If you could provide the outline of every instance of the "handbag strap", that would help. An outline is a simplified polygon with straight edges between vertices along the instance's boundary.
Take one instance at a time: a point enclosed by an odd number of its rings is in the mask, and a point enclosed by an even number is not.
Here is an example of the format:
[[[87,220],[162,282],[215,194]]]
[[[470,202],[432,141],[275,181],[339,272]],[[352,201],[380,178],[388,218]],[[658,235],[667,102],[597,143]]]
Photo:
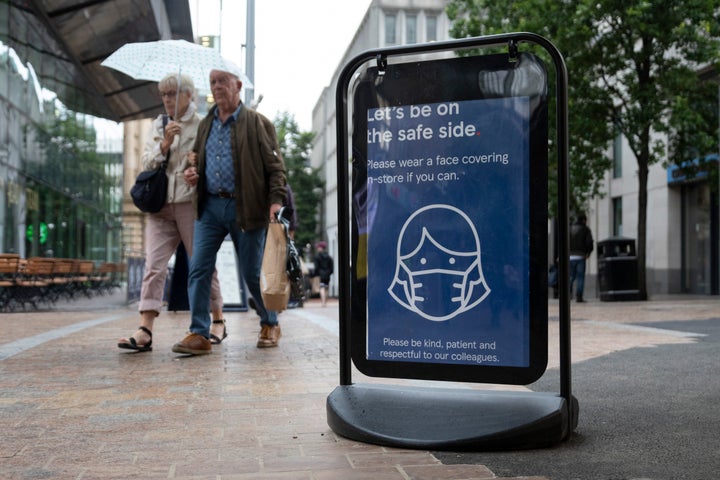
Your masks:
[[[290,224],[289,217],[292,217],[293,209],[284,205],[275,215],[276,215],[277,222],[281,224],[285,233],[287,249],[286,254],[286,266],[288,275],[292,281],[298,282],[302,280],[302,273],[301,258],[298,250],[289,234],[289,226]]]
[[[169,121],[169,117],[167,114],[163,114],[162,117],[162,128],[163,136],[164,136],[166,125],[167,125]],[[159,166],[164,169],[167,165],[169,161],[170,149],[172,148],[168,148],[168,150],[165,156],[165,161]]]
[[[290,222],[289,218],[292,216],[293,212],[292,208],[286,206],[282,206],[275,214],[278,222],[282,224],[288,240],[290,240],[289,231]]]

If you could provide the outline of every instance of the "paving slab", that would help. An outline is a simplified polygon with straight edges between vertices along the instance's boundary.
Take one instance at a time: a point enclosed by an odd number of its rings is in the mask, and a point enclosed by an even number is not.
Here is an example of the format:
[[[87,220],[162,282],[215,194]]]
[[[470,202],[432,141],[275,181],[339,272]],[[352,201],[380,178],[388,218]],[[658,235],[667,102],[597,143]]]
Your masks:
[[[117,340],[132,333],[139,323],[136,305],[126,305],[121,291],[110,295],[56,305],[52,310],[1,314],[0,369],[0,474],[1,479],[112,479],[116,478],[227,479],[376,479],[513,479],[552,480],[535,470],[520,476],[498,476],[486,463],[477,461],[451,462],[436,452],[396,449],[361,443],[338,436],[326,424],[325,399],[339,382],[336,300],[323,308],[317,300],[308,301],[303,308],[288,310],[280,315],[283,333],[279,349],[259,349],[254,346],[260,328],[252,312],[226,312],[229,337],[208,356],[188,357],[171,353],[171,346],[183,337],[189,324],[189,312],[163,312],[155,323],[152,352],[132,353],[116,348]],[[718,317],[717,298],[696,298],[657,300],[646,302],[573,304],[573,362],[581,362],[639,348],[693,343],[699,339],[689,323],[687,331],[676,328],[670,333],[656,324],[664,319],[679,321]],[[550,370],[557,367],[557,304],[550,300]],[[354,381],[383,383],[397,380],[367,378],[354,371]],[[456,384],[462,388],[503,389],[507,386]],[[408,385],[427,383],[401,379]]]

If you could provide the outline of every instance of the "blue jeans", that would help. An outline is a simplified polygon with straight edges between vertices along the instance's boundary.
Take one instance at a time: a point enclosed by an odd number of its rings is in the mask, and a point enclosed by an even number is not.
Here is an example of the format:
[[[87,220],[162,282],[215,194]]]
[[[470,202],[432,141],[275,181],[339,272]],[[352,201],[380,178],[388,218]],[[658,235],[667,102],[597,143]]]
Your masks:
[[[586,268],[586,259],[585,258],[577,260],[573,259],[569,260],[570,274],[570,291],[572,295],[573,289],[573,285],[576,279],[577,280],[576,291],[575,289],[576,298],[583,298],[584,290],[584,283]]]
[[[188,279],[188,293],[191,318],[190,332],[200,334],[209,339],[211,320],[208,308],[211,281],[216,262],[217,253],[225,237],[229,234],[233,242],[241,271],[248,289],[255,301],[257,311],[261,318],[260,324],[274,326],[278,324],[277,312],[266,310],[262,300],[259,281],[266,234],[266,228],[243,231],[236,224],[235,200],[209,196],[199,217],[194,223],[193,252],[190,263]]]

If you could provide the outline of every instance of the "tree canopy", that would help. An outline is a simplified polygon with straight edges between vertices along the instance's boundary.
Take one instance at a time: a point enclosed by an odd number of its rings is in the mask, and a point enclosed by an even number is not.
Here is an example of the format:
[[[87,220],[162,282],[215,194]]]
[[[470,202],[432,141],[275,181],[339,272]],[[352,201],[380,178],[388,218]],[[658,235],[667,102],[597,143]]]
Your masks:
[[[619,134],[625,139],[637,162],[638,194],[638,268],[641,297],[647,297],[646,280],[647,181],[649,167],[659,162],[677,163],[718,150],[717,86],[703,81],[698,72],[719,60],[720,8],[715,0],[559,0],[523,0],[500,2],[485,0],[451,0],[446,8],[453,25],[450,34],[457,38],[515,31],[528,31],[544,36],[558,48],[565,58],[569,75],[570,173],[571,207],[580,212],[591,197],[599,194],[604,176],[612,163],[611,141]]]
[[[288,180],[294,195],[294,200],[298,221],[298,225],[295,235],[295,243],[299,248],[303,248],[308,244],[312,245],[318,239],[317,234],[323,183],[318,171],[310,166],[310,154],[314,137],[314,133],[301,131],[293,115],[283,111],[274,119],[278,140],[287,171]]]

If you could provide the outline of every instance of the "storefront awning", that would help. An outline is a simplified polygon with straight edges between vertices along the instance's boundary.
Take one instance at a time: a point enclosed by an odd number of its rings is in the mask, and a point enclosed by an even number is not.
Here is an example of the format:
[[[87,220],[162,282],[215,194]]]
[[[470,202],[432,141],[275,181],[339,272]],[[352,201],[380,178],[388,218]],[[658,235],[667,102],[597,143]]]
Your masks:
[[[83,1],[63,0],[12,1],[11,15],[23,18],[11,18],[11,22],[23,22],[37,34],[37,40],[28,44],[14,45],[12,35],[9,39],[10,46],[17,50],[23,61],[33,64],[42,86],[56,93],[66,106],[74,110],[117,121],[154,117],[162,111],[162,105],[155,82],[137,81],[123,74],[100,65],[102,61],[125,43],[151,41],[163,39],[182,39],[193,41],[191,20],[188,0],[87,0]]]

